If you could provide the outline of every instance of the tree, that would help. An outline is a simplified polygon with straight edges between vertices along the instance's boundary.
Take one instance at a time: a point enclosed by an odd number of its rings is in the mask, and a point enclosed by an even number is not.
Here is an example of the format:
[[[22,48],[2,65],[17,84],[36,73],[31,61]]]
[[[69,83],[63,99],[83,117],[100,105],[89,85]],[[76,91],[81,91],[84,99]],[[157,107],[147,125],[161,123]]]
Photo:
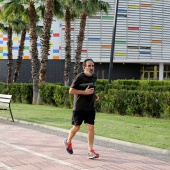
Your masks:
[[[29,7],[28,9],[29,13],[30,29],[29,35],[30,37],[30,47],[31,47],[30,51],[32,67],[32,71],[33,85],[33,99],[32,104],[37,104],[37,101],[39,89],[38,85],[39,83],[39,63],[38,56],[37,41],[38,37],[36,31],[36,25],[37,21],[35,5],[34,1],[29,1]]]
[[[109,7],[110,9],[110,4],[106,2],[99,0],[92,0],[94,1],[88,0],[82,0],[81,3],[77,3],[76,9],[77,7],[78,12],[80,12],[80,26],[79,33],[77,37],[77,45],[75,59],[73,75],[73,79],[75,78],[78,73],[80,67],[81,53],[83,43],[84,39],[84,34],[86,25],[86,21],[87,17],[90,17],[94,15],[98,12],[101,11],[105,11],[103,12],[108,13]]]
[[[12,51],[13,47],[12,46],[13,44],[12,39],[12,35],[13,31],[12,24],[10,19],[6,19],[6,16],[3,10],[1,10],[0,13],[0,19],[1,21],[0,26],[1,30],[5,31],[6,32],[7,32],[8,39],[7,44],[8,53],[7,68],[7,83],[11,83],[12,81],[11,75],[12,75]]]
[[[0,22],[1,20],[0,26],[1,30],[5,31],[6,32],[7,32],[8,39],[7,43],[8,51],[7,69],[7,83],[11,83],[12,67],[12,47],[13,49],[12,44],[13,46],[12,37],[12,25],[10,21],[11,20],[7,20],[5,15],[2,9],[0,12]]]
[[[67,86],[69,85],[69,76],[71,64],[71,21],[72,21],[77,17],[76,12],[74,7],[75,3],[75,0],[64,0],[63,3],[63,4],[65,11],[64,19],[65,25],[65,58],[64,75],[64,85]]]
[[[16,24],[17,24],[16,31],[17,29],[17,34],[20,34],[21,33],[20,43],[19,46],[18,55],[16,63],[16,66],[14,72],[13,83],[16,83],[18,79],[19,74],[21,67],[21,65],[23,57],[24,48],[25,42],[26,32],[27,32],[29,28],[29,24],[25,22],[19,17]]]
[[[33,89],[33,104],[37,104],[39,91],[38,84],[44,82],[46,77],[46,67],[48,59],[49,52],[50,46],[50,33],[51,25],[53,17],[53,12],[57,13],[57,12],[61,11],[59,6],[58,5],[58,9],[56,5],[60,4],[60,0],[40,0],[42,1],[36,0],[10,0],[8,5],[11,4],[11,6],[10,10],[13,9],[12,11],[13,15],[16,14],[22,15],[26,12],[28,11],[29,27],[30,43],[30,49],[31,61],[32,69]],[[42,42],[41,51],[41,63],[39,63],[38,55],[37,42],[38,36],[36,30],[37,26],[37,22],[39,21],[40,16],[42,16],[44,22],[43,23],[43,35],[41,38],[41,44]],[[21,62],[21,58],[19,58],[18,62],[20,63]],[[23,9],[21,10],[25,12],[23,14],[20,9]],[[5,1],[1,0],[0,1],[5,3]],[[35,9],[35,5],[36,3],[36,7]],[[19,67],[17,67],[18,71]],[[24,31],[23,34],[21,35],[24,35]],[[36,15],[39,14],[39,16]],[[45,2],[45,7],[44,5]],[[36,10],[37,7],[37,12]]]
[[[69,6],[66,6],[65,15],[65,59],[64,74],[64,85],[67,86],[69,85],[69,76],[71,64],[71,30],[70,32],[71,26],[71,17],[70,10]]]
[[[48,59],[50,47],[50,39],[51,35],[50,33],[53,17],[53,9],[54,1],[52,0],[46,0],[45,11],[43,21],[43,33],[41,39],[41,62],[39,74],[39,82],[41,83],[45,82],[46,76],[46,70]]]
[[[12,27],[14,32],[18,34],[17,35],[21,34],[20,42],[19,47],[17,60],[15,69],[14,74],[13,83],[17,82],[17,81],[19,74],[22,62],[23,56],[24,47],[25,41],[26,33],[29,29],[29,16],[27,7],[25,10],[23,3],[22,5],[21,1],[15,0],[10,0],[12,1],[5,2],[3,5],[3,13],[5,20],[10,20],[10,23],[12,23]],[[38,35],[41,35],[42,33],[42,27],[40,26],[36,26],[36,30]],[[13,15],[14,14],[16,15]]]

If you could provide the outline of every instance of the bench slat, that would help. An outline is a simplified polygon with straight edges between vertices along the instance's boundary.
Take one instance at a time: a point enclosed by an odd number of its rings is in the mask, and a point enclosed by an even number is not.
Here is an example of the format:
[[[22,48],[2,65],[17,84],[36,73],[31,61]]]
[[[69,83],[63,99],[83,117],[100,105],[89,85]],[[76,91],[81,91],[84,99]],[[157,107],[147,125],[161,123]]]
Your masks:
[[[8,107],[9,109],[9,104],[7,103],[0,103],[0,107],[2,108],[3,107]]]
[[[10,99],[1,99],[0,97],[0,102],[4,103],[8,103],[9,104],[10,103]]]
[[[11,99],[12,97],[12,95],[0,94],[0,98],[2,98]]]

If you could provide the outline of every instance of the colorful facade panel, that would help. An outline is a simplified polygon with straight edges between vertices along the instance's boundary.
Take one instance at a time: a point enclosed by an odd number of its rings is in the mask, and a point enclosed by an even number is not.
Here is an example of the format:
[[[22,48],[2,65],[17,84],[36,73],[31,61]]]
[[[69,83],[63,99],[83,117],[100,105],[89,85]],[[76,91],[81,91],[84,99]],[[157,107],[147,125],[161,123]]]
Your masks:
[[[126,62],[134,60],[140,63],[142,61],[151,62],[164,60],[166,63],[170,58],[170,50],[169,46],[170,42],[170,16],[169,18],[170,1],[152,0],[128,0],[130,1],[119,0],[115,45],[114,62]],[[95,58],[95,62],[110,62],[110,56],[112,40],[112,36],[114,20],[114,16],[115,6],[114,1],[110,0],[104,0],[109,2],[112,8],[109,10],[109,14],[107,15],[102,12],[97,13],[96,15],[90,18],[87,18],[86,26],[84,44],[83,42],[82,52],[81,56],[83,61],[86,58]],[[64,39],[65,29],[64,23],[58,20],[53,23],[51,30],[51,40],[50,47],[51,47],[49,59],[53,59],[56,60],[65,58],[65,43]],[[80,29],[79,24],[80,20],[78,18],[71,26],[71,55],[73,60],[75,56],[77,44],[77,36]],[[7,59],[7,41],[8,39],[6,33],[0,33],[0,59]],[[13,58],[16,59],[20,41],[20,37],[13,34]],[[30,42],[29,35],[27,35],[25,41],[25,46],[23,58],[26,59],[30,59]],[[37,45],[39,52],[39,57],[41,57],[40,50],[41,44],[39,39]]]

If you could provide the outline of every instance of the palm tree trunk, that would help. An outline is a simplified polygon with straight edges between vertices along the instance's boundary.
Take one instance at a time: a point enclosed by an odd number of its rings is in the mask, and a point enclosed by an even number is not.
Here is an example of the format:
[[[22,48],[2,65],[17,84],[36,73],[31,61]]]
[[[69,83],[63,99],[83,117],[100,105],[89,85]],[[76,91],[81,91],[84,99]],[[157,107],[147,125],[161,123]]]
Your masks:
[[[41,62],[39,74],[39,81],[42,85],[45,82],[46,78],[47,66],[49,53],[50,47],[50,41],[51,33],[50,33],[53,17],[53,10],[54,0],[46,0],[45,10],[43,22],[43,34],[41,40]],[[41,104],[41,100],[40,93],[38,95],[37,104]]]
[[[74,79],[77,75],[79,71],[80,66],[81,54],[82,47],[84,39],[84,35],[86,23],[86,19],[87,15],[86,14],[82,14],[81,16],[80,25],[80,29],[79,34],[77,38],[77,47],[74,66],[73,77],[73,81]]]
[[[51,35],[50,32],[52,23],[53,15],[53,10],[52,12],[53,6],[53,0],[47,0],[46,3],[44,16],[43,23],[43,33],[41,41],[41,64],[40,68],[39,77],[40,83],[43,83],[45,81],[46,77],[46,73],[47,69],[46,69],[48,61],[49,52],[50,46],[50,39]]]
[[[19,75],[19,73],[21,66],[23,53],[25,41],[26,34],[26,30],[25,28],[22,32],[21,37],[21,41],[20,42],[18,56],[15,70],[14,75],[13,83],[16,83]]]
[[[68,8],[66,9],[65,18],[65,44],[66,42],[65,49],[65,61],[64,76],[64,85],[67,86],[69,85],[69,75],[70,71],[71,59],[71,33],[70,28],[71,30],[71,25],[70,21],[71,23],[70,9]]]
[[[8,48],[8,61],[7,65],[8,69],[7,79],[7,83],[11,83],[12,81],[11,74],[12,76],[12,47],[13,49],[12,44],[13,46],[12,39],[12,27],[8,27],[8,40],[7,44]]]
[[[37,104],[37,100],[39,88],[38,89],[39,79],[39,63],[38,56],[37,41],[38,35],[37,37],[36,24],[36,13],[35,6],[33,1],[30,1],[29,7],[29,11],[30,27],[30,48],[31,46],[30,50],[31,58],[32,70],[33,86],[33,99],[32,104]]]

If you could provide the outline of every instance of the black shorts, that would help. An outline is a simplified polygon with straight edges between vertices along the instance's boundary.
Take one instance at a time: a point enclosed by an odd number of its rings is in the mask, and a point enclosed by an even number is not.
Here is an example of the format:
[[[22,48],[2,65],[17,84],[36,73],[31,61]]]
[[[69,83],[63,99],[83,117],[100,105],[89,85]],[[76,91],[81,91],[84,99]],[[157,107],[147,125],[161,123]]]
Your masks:
[[[92,111],[73,111],[72,118],[72,125],[81,125],[84,120],[84,123],[88,123],[89,124],[94,125],[95,121],[94,122],[95,118],[95,110],[90,110]]]

